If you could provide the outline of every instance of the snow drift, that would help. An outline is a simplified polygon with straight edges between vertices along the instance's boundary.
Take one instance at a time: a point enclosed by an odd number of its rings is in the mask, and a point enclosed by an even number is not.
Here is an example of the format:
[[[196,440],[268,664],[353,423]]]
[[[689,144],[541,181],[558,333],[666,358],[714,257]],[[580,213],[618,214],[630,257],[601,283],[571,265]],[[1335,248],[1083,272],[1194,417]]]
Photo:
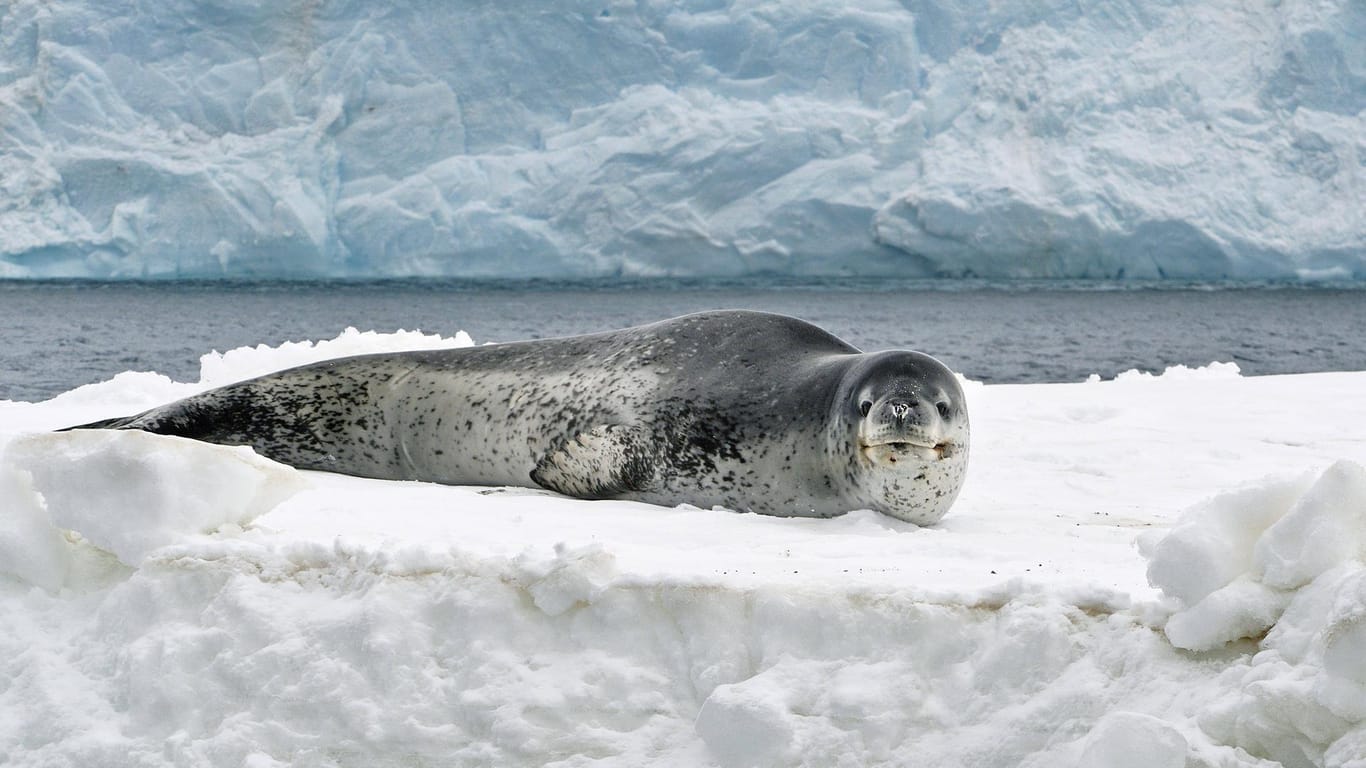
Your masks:
[[[1166,622],[1165,634],[1176,647],[1208,651],[1243,638],[1259,639],[1259,650],[1247,669],[1229,672],[1238,694],[1212,705],[1198,717],[1201,728],[1217,740],[1237,742],[1250,752],[1286,765],[1360,765],[1366,762],[1366,468],[1344,460],[1312,476],[1264,484],[1219,497],[1189,512],[1170,533],[1150,546],[1149,580],[1175,600],[1179,608]],[[1310,735],[1295,723],[1308,723],[1337,739],[1325,749],[1323,736]]]
[[[784,2],[564,3],[537,11],[496,3],[153,2],[130,5],[14,0],[0,8],[0,276],[518,276],[822,274],[1232,278],[1366,277],[1366,216],[1361,195],[1366,149],[1366,6],[1352,0],[1129,2]]]
[[[1366,438],[1341,427],[1366,422],[1366,373],[1243,378],[1231,364],[1073,384],[966,386],[974,423],[974,467],[958,504],[938,527],[921,529],[865,511],[830,520],[768,518],[720,511],[575,500],[525,489],[443,487],[300,472],[231,448],[142,433],[45,430],[140,409],[241,376],[331,353],[467,344],[470,339],[348,332],[335,341],[205,355],[200,383],[176,383],[150,373],[127,373],[41,403],[0,402],[0,759],[10,766],[235,765],[263,766],[538,765],[857,766],[1360,767],[1366,759]]]

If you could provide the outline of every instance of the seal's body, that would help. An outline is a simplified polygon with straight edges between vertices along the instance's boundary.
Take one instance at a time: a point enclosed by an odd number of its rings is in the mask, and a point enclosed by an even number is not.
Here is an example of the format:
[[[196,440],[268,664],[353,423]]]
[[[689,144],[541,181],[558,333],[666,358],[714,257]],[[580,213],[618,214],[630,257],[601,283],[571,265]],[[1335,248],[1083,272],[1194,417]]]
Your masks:
[[[540,486],[581,498],[624,498],[669,505],[685,503],[788,516],[831,516],[862,507],[920,524],[934,523],[947,511],[963,482],[970,432],[961,389],[953,375],[929,355],[904,351],[865,354],[813,325],[786,316],[745,311],[699,313],[621,331],[457,349],[367,355],[320,362],[225,386],[133,416],[86,426],[131,428],[231,445],[249,445],[262,455],[296,467],[385,479],[430,481],[450,484]]]

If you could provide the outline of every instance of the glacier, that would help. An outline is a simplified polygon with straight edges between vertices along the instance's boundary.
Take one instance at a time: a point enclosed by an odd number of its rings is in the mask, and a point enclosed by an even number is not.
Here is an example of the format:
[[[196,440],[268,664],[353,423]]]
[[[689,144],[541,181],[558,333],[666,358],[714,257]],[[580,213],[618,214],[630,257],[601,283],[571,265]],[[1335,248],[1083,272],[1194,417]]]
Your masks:
[[[539,277],[823,275],[1232,279],[1366,279],[1366,6],[1357,0],[1133,0],[845,1],[606,0],[549,4],[176,0],[92,4],[72,0],[11,0],[0,7],[0,278],[271,277]]]

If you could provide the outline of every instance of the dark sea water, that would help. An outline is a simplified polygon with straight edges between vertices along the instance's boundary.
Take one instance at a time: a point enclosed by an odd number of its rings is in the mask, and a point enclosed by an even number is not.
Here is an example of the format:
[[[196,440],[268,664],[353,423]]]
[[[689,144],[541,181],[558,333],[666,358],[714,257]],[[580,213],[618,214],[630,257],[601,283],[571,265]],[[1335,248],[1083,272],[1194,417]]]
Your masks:
[[[597,283],[477,283],[446,281],[335,283],[150,282],[146,283],[0,282],[0,399],[37,400],[128,370],[154,370],[184,381],[197,381],[199,355],[259,343],[331,338],[350,325],[362,330],[416,329],[448,335],[464,329],[478,342],[539,338],[611,329],[707,309],[746,308],[792,314],[822,326],[863,349],[912,348],[931,353],[970,378],[994,383],[1077,381],[1094,372],[1108,378],[1131,368],[1158,372],[1169,365],[1235,361],[1247,375],[1366,369],[1366,287],[1172,285],[842,281],[670,281]]]

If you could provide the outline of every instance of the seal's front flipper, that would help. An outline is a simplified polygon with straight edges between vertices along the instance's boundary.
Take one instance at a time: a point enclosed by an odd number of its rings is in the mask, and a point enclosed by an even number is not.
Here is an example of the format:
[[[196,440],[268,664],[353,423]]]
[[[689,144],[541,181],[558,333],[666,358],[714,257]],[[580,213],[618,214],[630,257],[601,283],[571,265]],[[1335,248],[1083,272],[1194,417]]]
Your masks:
[[[601,425],[574,436],[558,449],[543,457],[531,473],[531,479],[539,485],[563,494],[583,498],[609,498],[628,492],[646,491],[656,475],[647,435],[638,428],[615,425]]]

